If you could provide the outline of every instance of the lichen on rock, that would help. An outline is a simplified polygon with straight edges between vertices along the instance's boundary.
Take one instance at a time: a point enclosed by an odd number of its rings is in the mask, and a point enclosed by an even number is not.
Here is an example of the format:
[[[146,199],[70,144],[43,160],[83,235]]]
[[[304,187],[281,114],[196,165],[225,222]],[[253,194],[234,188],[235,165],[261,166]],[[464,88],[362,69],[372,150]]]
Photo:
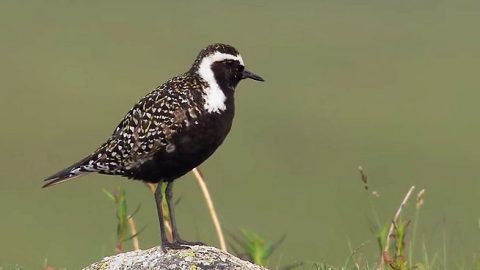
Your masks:
[[[253,264],[247,261],[242,260],[230,254],[212,247],[206,246],[193,246],[187,249],[176,250],[172,249],[165,252],[162,251],[161,247],[155,247],[147,250],[133,251],[119,254],[105,258],[83,269],[85,270],[142,270],[147,269],[170,270],[178,269],[185,270],[267,270],[264,268]]]

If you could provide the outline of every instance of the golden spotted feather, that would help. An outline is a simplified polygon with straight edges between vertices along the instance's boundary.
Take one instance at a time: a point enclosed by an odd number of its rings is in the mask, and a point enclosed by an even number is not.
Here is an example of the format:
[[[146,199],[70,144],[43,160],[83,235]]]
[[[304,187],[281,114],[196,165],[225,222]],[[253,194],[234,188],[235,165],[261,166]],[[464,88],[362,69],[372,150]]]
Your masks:
[[[183,74],[167,81],[140,100],[125,116],[109,139],[93,153],[84,159],[48,178],[53,181],[46,185],[56,184],[88,172],[95,172],[114,175],[133,176],[133,170],[152,158],[155,153],[168,150],[170,139],[176,134],[181,132],[186,126],[198,124],[196,118],[205,112],[193,99],[201,97],[203,81],[199,78],[192,80],[192,75]]]

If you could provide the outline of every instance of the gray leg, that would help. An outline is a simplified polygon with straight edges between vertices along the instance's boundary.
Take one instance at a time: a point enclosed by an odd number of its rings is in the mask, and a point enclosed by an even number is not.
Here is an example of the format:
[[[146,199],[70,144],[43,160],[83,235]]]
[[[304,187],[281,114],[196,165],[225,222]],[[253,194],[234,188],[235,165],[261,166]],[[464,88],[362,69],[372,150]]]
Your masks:
[[[199,242],[192,242],[186,241],[181,239],[179,235],[178,230],[176,223],[174,210],[172,189],[173,185],[173,182],[169,182],[167,183],[166,192],[166,197],[167,203],[169,210],[169,214],[172,227],[173,244],[177,244],[178,246],[182,245],[183,247],[180,248],[189,248],[184,246],[194,245],[204,245],[203,243]]]
[[[161,181],[157,186],[154,196],[155,196],[155,199],[157,208],[157,212],[160,225],[161,242],[162,248],[164,250],[169,243],[166,236],[165,231],[163,214],[162,201],[162,187],[163,183]]]

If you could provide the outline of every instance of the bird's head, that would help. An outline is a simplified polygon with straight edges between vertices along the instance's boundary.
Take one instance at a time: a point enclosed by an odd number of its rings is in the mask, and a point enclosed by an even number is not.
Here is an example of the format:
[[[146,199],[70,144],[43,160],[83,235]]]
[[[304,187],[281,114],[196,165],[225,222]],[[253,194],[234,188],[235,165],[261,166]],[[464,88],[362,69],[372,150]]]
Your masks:
[[[196,73],[209,84],[213,83],[217,83],[221,89],[234,89],[241,80],[249,78],[258,81],[264,81],[263,78],[245,69],[244,62],[239,52],[233,47],[229,45],[217,43],[208,46],[201,50],[191,69],[191,71]]]

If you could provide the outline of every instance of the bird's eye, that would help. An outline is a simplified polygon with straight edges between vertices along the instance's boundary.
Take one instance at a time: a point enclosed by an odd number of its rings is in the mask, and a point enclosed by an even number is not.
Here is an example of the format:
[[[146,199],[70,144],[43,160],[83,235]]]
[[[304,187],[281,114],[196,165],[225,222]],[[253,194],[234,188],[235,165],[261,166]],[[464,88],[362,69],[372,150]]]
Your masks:
[[[234,61],[230,60],[225,60],[225,64],[228,66],[233,66],[234,65]]]

